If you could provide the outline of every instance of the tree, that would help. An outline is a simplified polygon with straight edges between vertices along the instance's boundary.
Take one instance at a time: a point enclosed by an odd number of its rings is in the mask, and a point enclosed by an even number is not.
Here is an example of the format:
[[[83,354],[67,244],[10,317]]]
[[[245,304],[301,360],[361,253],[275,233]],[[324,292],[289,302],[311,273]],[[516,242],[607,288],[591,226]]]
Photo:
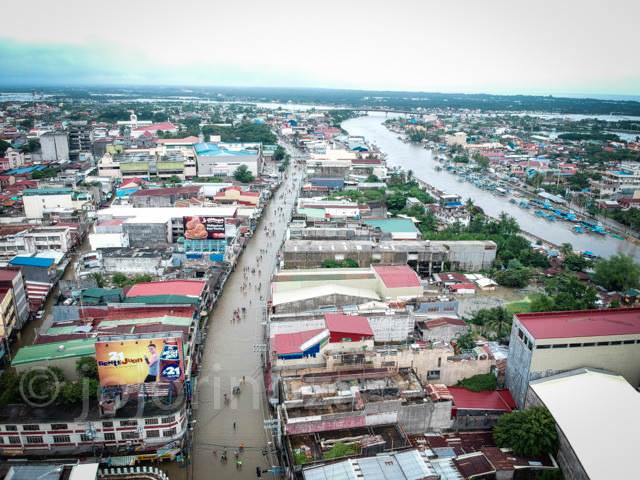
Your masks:
[[[11,144],[3,140],[0,140],[0,156],[2,156],[3,157],[7,149],[11,147]]]
[[[469,329],[467,332],[459,334],[455,339],[456,345],[459,350],[470,350],[476,347],[475,340],[475,336],[471,330]]]
[[[62,402],[67,405],[75,405],[83,402],[84,400],[97,398],[98,388],[99,384],[97,380],[82,377],[79,381],[65,382],[62,386],[60,392],[60,398]]]
[[[119,272],[115,272],[112,277],[112,281],[117,287],[122,288],[127,285],[128,281],[129,280],[127,276]]]
[[[56,400],[61,388],[65,382],[65,378],[61,369],[56,367],[44,367],[42,368],[35,368],[22,373],[19,378],[20,393],[23,401],[28,402],[34,405],[45,405]]]
[[[548,280],[545,285],[545,294],[534,295],[529,309],[533,312],[579,310],[591,309],[595,308],[595,303],[597,299],[597,294],[594,288],[581,282],[575,275],[568,273],[564,273]]]
[[[98,379],[98,370],[96,360],[94,357],[80,357],[76,362],[76,369],[80,377],[92,379]]]
[[[590,267],[592,262],[587,259],[579,254],[571,253],[566,255],[563,262],[563,266],[568,270],[576,272],[582,271]]]
[[[389,210],[398,212],[405,208],[406,202],[406,197],[402,194],[396,191],[394,194],[387,197],[386,202],[387,207]]]
[[[242,164],[234,171],[233,175],[236,180],[242,183],[249,183],[253,181],[254,177],[246,165]]]
[[[366,178],[365,182],[370,183],[376,183],[380,181],[378,177],[376,175],[372,174],[371,174]]]
[[[496,281],[501,285],[514,288],[522,288],[528,285],[531,278],[531,271],[527,268],[522,267],[518,268],[509,268],[497,272],[495,276]]]
[[[278,145],[274,152],[273,157],[276,162],[280,161],[284,159],[286,155],[286,151],[282,146]]]
[[[477,310],[468,322],[481,327],[483,335],[490,338],[500,340],[508,338],[510,334],[513,315],[508,310],[502,307],[497,307],[493,308]]]
[[[493,430],[493,437],[499,447],[512,449],[516,455],[535,457],[550,453],[555,454],[558,447],[558,436],[554,419],[545,407],[533,407],[528,409],[516,411],[501,416]]]
[[[91,276],[93,277],[96,282],[97,287],[102,289],[105,285],[105,280],[103,275],[99,272],[93,272]]]
[[[598,261],[595,266],[594,282],[610,291],[624,291],[631,288],[637,288],[640,284],[640,265],[636,264],[631,256],[620,253],[612,256],[608,259],[603,259]]]

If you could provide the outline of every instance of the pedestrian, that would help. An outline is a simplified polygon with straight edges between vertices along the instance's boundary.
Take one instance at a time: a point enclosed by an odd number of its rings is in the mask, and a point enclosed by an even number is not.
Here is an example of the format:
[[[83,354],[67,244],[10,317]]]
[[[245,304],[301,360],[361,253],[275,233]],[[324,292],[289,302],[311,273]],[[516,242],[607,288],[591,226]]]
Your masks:
[[[235,431],[237,429],[237,425],[235,421],[233,423],[233,430]]]

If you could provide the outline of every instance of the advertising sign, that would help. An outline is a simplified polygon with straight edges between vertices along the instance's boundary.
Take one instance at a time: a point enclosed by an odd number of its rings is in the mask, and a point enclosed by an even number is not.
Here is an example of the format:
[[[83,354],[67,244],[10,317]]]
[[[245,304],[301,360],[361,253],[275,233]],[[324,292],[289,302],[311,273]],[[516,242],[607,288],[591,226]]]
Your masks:
[[[225,239],[225,219],[221,217],[197,216],[192,217],[184,217],[184,222],[185,238],[189,240],[220,239]]]
[[[120,340],[108,340],[95,342],[96,358],[101,386],[132,385],[146,383],[165,383],[178,382],[184,380],[184,363],[182,341],[181,337],[152,338],[139,338]]]

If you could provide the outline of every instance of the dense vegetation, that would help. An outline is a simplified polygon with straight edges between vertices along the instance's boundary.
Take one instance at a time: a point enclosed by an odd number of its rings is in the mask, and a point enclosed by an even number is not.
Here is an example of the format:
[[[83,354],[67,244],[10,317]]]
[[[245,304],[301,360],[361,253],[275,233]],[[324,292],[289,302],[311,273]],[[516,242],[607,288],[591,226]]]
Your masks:
[[[544,293],[535,295],[532,298],[530,310],[534,312],[578,310],[592,309],[596,307],[597,294],[595,289],[591,286],[580,281],[574,274],[568,273],[564,273],[548,279],[545,283]]]
[[[626,291],[627,289],[640,287],[640,266],[634,262],[633,258],[627,255],[621,253],[613,256],[608,259],[601,259],[595,265],[595,271],[593,279],[596,284],[600,285],[609,291]]]
[[[268,125],[264,124],[259,124],[251,122],[242,122],[242,123],[232,126],[206,125],[202,127],[202,131],[205,136],[214,135],[220,135],[222,142],[261,142],[264,144],[277,144],[277,138]]]
[[[242,183],[249,183],[254,180],[254,176],[251,172],[246,165],[243,164],[236,168],[233,174],[234,179]]]
[[[458,382],[457,386],[462,387],[475,392],[496,390],[497,386],[497,379],[495,375],[491,373],[485,374],[479,374],[462,380]]]
[[[469,323],[478,326],[483,336],[491,340],[495,340],[504,341],[508,340],[511,331],[512,315],[508,310],[502,307],[494,307],[496,308],[484,309],[479,310],[469,319]]]
[[[524,410],[515,411],[501,416],[493,430],[493,437],[499,447],[504,448],[511,448],[517,455],[537,457],[546,454],[555,454],[558,448],[558,436],[553,417],[544,407],[534,407]]]

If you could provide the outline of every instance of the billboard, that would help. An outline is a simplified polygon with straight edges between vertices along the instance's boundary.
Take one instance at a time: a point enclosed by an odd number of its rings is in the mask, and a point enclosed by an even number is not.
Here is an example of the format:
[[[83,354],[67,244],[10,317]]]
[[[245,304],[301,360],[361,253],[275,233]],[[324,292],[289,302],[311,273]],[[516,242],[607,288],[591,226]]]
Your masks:
[[[191,240],[218,239],[225,239],[225,219],[221,217],[199,216],[188,216],[183,218],[184,226],[184,235],[186,239]]]
[[[182,340],[180,336],[169,336],[162,338],[143,338],[137,337],[133,339],[99,340],[95,345],[99,379],[101,386],[130,385],[149,383],[164,383],[179,382],[184,379],[184,362]]]

